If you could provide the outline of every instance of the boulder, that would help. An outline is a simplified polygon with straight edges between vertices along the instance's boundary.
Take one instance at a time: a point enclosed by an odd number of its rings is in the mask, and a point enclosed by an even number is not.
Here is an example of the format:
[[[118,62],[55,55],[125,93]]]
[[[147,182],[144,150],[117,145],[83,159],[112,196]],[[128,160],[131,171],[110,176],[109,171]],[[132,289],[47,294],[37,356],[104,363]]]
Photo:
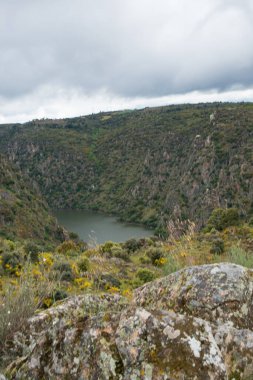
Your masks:
[[[253,379],[253,332],[251,319],[253,288],[253,271],[231,264],[224,263],[187,268],[163,278],[147,284],[136,290],[132,300],[128,300],[118,295],[96,295],[88,294],[68,299],[30,319],[28,331],[16,335],[13,347],[17,357],[8,367],[6,375],[8,379],[33,379],[114,380],[224,380]]]
[[[134,303],[142,307],[149,309],[163,309],[168,310],[172,309],[176,312],[194,316],[216,323],[224,323],[228,321],[232,322],[235,327],[242,328],[253,328],[253,304],[252,300],[253,290],[253,271],[237,265],[229,263],[216,264],[190,267],[174,273],[168,276],[147,284],[135,291]]]

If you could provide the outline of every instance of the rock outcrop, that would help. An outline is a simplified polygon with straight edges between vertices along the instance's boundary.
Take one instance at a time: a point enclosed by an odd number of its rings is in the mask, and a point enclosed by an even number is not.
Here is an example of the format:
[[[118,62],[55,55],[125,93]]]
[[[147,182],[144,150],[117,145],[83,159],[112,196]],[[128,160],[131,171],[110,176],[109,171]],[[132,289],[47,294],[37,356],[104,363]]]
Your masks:
[[[11,379],[29,379],[128,380],[224,380],[253,379],[253,320],[252,315],[253,271],[233,264],[224,263],[188,268],[148,284],[136,290],[132,300],[128,300],[118,295],[86,295],[70,298],[66,301],[39,314],[31,319],[27,333],[16,335],[14,346],[18,358],[8,367],[7,377]]]

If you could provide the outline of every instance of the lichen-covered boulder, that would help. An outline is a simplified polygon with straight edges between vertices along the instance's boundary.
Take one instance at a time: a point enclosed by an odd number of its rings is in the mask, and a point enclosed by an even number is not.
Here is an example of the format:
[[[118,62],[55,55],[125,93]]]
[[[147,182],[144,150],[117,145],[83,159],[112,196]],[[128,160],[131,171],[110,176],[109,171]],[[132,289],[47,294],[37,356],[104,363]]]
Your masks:
[[[30,330],[24,335],[16,335],[16,347],[22,347],[18,360],[11,364],[7,371],[7,377],[15,379],[84,379],[106,379],[115,378],[117,367],[121,367],[121,359],[118,353],[114,337],[119,321],[119,313],[126,304],[124,299],[117,295],[104,295],[100,296],[90,295],[69,298],[65,302],[38,315],[30,320]]]
[[[134,309],[130,308],[127,312],[123,313],[116,335],[116,343],[123,362],[124,371],[124,375],[123,379],[163,380],[168,379],[209,379],[218,380],[226,378],[226,368],[219,348],[212,333],[212,329],[209,323],[203,320],[178,314],[171,312],[162,311],[150,312],[142,308],[138,308]]]
[[[168,310],[172,309],[177,312],[195,316],[215,323],[229,321],[233,322],[235,327],[249,328],[253,328],[253,271],[238,265],[227,263],[190,267],[182,270],[148,284],[136,290],[134,302],[138,305],[150,309],[163,309]]]
[[[18,358],[9,365],[6,375],[8,379],[31,380],[39,379],[50,380],[70,379],[77,380],[226,380],[253,379],[253,340],[252,323],[250,313],[252,309],[252,271],[232,264],[217,264],[188,268],[148,284],[136,290],[133,299],[129,301],[118,295],[86,295],[70,298],[30,319],[29,328],[25,333],[16,335],[13,348]]]

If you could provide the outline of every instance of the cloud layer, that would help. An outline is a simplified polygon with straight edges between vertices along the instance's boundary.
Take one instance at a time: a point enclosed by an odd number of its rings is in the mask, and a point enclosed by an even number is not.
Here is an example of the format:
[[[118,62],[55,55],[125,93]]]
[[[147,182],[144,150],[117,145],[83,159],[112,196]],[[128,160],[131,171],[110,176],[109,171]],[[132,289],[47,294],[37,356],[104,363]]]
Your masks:
[[[193,92],[203,92],[203,101],[207,92],[213,96],[213,92],[228,94],[235,90],[235,101],[240,92],[242,100],[248,100],[249,90],[253,85],[253,2],[249,0],[109,0],[15,0],[0,0],[0,120],[5,121],[42,116],[61,116],[73,115],[93,111],[121,106],[132,107],[167,99],[176,102],[179,97],[188,94],[186,101],[194,99]],[[66,115],[66,104],[69,111]]]

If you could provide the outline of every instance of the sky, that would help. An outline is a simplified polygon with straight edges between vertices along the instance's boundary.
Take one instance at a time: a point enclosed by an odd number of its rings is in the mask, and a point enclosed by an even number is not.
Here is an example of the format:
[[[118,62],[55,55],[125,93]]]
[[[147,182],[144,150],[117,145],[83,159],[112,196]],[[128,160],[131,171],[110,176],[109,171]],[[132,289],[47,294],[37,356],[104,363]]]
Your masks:
[[[58,118],[76,116],[105,111],[182,103],[194,103],[210,101],[253,101],[253,0],[35,0],[0,0],[0,123],[21,122],[39,118]]]

